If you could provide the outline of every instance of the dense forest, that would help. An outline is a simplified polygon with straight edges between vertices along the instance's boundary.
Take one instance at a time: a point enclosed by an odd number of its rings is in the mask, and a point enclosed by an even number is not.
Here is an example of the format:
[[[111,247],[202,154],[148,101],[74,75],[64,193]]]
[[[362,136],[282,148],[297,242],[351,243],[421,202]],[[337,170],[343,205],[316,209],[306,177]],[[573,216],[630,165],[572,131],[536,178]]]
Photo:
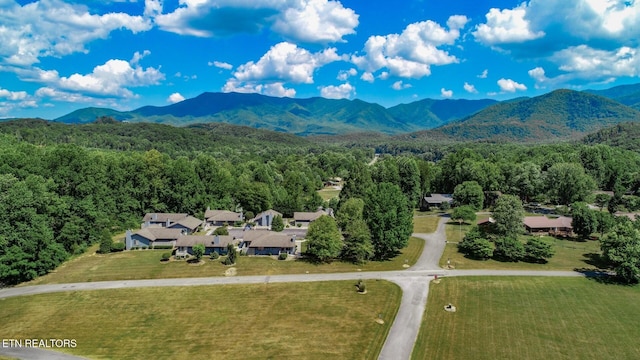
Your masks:
[[[380,206],[390,199],[384,195],[400,189],[410,207],[419,207],[422,196],[434,192],[452,193],[458,184],[476,182],[483,191],[517,195],[522,201],[536,201],[567,205],[589,199],[595,189],[614,191],[617,200],[613,209],[636,210],[640,208],[637,194],[640,183],[640,157],[638,153],[605,145],[564,144],[546,145],[484,144],[415,144],[410,151],[385,151],[383,141],[374,137],[363,143],[351,138],[348,145],[343,138],[336,144],[326,140],[301,139],[290,135],[226,125],[213,125],[179,128],[156,124],[114,123],[104,119],[98,123],[72,126],[33,120],[0,123],[0,177],[2,216],[0,220],[0,283],[13,284],[29,280],[53,269],[71,255],[85,251],[87,246],[126,228],[137,228],[145,212],[186,212],[201,217],[207,207],[234,210],[240,208],[249,215],[272,208],[289,217],[294,211],[313,210],[322,205],[338,209],[350,198],[367,198],[370,206]],[[324,204],[317,192],[326,180],[336,176],[344,178],[346,183],[339,199]],[[383,153],[379,161],[369,165],[375,151]],[[364,207],[365,216],[381,216]],[[371,232],[383,234],[385,229],[370,228]],[[487,196],[484,206],[491,206],[491,197]]]

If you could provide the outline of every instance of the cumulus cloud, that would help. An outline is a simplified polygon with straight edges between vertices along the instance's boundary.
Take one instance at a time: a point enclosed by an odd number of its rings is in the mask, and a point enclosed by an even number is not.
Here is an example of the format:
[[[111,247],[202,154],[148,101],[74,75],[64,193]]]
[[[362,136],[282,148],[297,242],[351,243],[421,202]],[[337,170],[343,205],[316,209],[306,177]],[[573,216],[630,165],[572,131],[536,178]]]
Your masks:
[[[214,61],[212,62],[208,62],[208,66],[214,66],[221,69],[228,70],[230,70],[234,67],[230,64],[225,62],[218,61]]]
[[[167,98],[167,102],[174,104],[185,100],[184,96],[177,92],[174,93],[173,93]]]
[[[483,79],[487,78],[488,74],[488,69],[484,69],[482,73],[477,76],[479,78]]]
[[[109,13],[102,15],[90,14],[86,6],[68,4],[60,0],[41,0],[23,5],[8,1],[3,3],[3,9],[0,14],[0,58],[2,63],[23,66],[31,65],[39,62],[39,58],[52,56],[59,57],[79,52],[88,52],[84,45],[94,40],[107,38],[113,30],[126,29],[135,33],[151,29],[152,25],[151,21],[141,16],[134,16],[123,13]]]
[[[465,82],[463,87],[465,88],[463,89],[469,93],[474,93],[472,94],[478,93],[474,85],[470,84],[467,82]]]
[[[367,82],[372,83],[375,81],[373,74],[370,72],[365,72],[361,75],[360,79]]]
[[[358,16],[352,9],[346,8],[338,1],[326,0],[300,0],[296,1],[252,0],[181,0],[177,9],[170,13],[156,16],[155,21],[163,30],[180,34],[204,37],[222,36],[240,33],[256,33],[267,27],[287,39],[294,41],[317,43],[326,43],[342,41],[344,36],[355,33],[355,29],[358,25]]]
[[[339,71],[337,78],[338,80],[342,81],[346,81],[349,77],[358,75],[357,74],[357,70],[353,68],[352,68],[348,70],[343,70]]]
[[[374,72],[383,68],[388,69],[392,75],[408,78],[420,78],[431,74],[431,65],[444,65],[458,62],[458,58],[437,47],[445,45],[452,45],[460,37],[460,30],[464,27],[468,20],[465,16],[456,15],[450,17],[447,22],[448,30],[444,28],[437,23],[430,20],[409,24],[401,34],[391,34],[383,36],[372,36],[367,40],[363,51],[366,55],[354,55],[350,60],[360,68],[368,72]]]
[[[451,90],[446,90],[445,88],[441,88],[440,93],[441,91],[441,96],[445,98],[451,98],[453,95],[453,91]]]
[[[403,83],[403,82],[404,81],[400,80],[395,82],[392,85],[392,89],[396,90],[400,90],[410,88],[413,86],[410,84]]]
[[[523,91],[527,90],[527,87],[525,85],[518,83],[511,79],[509,79],[502,78],[496,82],[499,86],[502,92],[510,92],[512,93],[518,91],[518,90]]]
[[[320,87],[321,95],[322,97],[332,99],[349,99],[355,95],[355,87],[348,83],[345,83],[338,86],[332,86],[334,85]]]
[[[234,79],[231,79],[226,82],[222,89],[223,92],[253,93],[257,93],[271,96],[282,97],[295,97],[296,90],[292,88],[286,88],[282,82],[276,82],[263,84],[255,82],[242,83]]]
[[[27,92],[23,91],[10,91],[6,89],[0,88],[0,98],[5,98],[3,99],[14,101],[23,100],[27,98]]]
[[[336,48],[329,48],[317,53],[312,53],[305,49],[301,48],[294,44],[286,42],[282,42],[273,46],[256,62],[251,61],[239,66],[234,73],[234,79],[241,82],[267,80],[275,80],[296,83],[304,83],[308,84],[313,83],[313,74],[316,69],[330,63],[340,59],[336,52]]]
[[[543,59],[552,63],[556,67],[548,69],[553,76],[545,77],[546,84],[569,84],[610,81],[620,77],[638,77],[640,45],[637,40],[640,36],[640,1],[605,0],[531,0],[511,9],[493,9],[486,15],[487,23],[478,25],[474,34],[478,41],[519,58]]]

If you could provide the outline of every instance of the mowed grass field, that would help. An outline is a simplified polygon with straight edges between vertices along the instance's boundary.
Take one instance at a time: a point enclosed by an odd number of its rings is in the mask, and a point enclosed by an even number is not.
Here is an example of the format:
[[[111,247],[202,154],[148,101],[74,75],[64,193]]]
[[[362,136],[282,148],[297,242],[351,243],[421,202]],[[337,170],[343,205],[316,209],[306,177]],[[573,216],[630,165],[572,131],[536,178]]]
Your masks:
[[[471,277],[467,278],[443,278],[440,284],[431,284],[427,306],[422,326],[413,354],[412,359],[533,359],[599,360],[604,359],[640,359],[640,348],[637,343],[640,333],[640,287],[632,287],[602,284],[585,278],[497,277]],[[458,310],[454,313],[445,312],[443,307],[451,302]]]
[[[414,215],[413,220],[414,226],[413,233],[432,233],[436,231],[439,222],[441,218],[436,215]]]
[[[357,294],[353,281],[336,282],[205,286],[200,287],[119,289],[46,294],[0,300],[0,333],[5,338],[64,338],[77,340],[77,348],[64,350],[74,354],[99,359],[328,359],[376,359],[399,307],[402,292],[396,284],[383,281],[367,281],[367,294]],[[384,320],[384,324],[376,323],[378,315]]]
[[[37,285],[55,283],[90,282],[95,281],[149,279],[195,277],[225,276],[225,271],[230,268],[222,264],[220,259],[212,261],[208,257],[204,257],[201,264],[195,265],[182,261],[161,262],[162,254],[170,250],[141,250],[127,251],[102,255],[94,253],[97,247],[93,246],[86,254],[73,259],[65,263],[52,272],[22,285]],[[411,238],[406,248],[396,257],[387,261],[370,261],[365,264],[361,265],[338,261],[327,264],[316,264],[305,261],[294,260],[282,261],[269,257],[250,257],[240,256],[235,267],[237,276],[248,275],[266,275],[312,273],[329,273],[344,272],[402,270],[405,263],[411,265],[417,261],[424,247],[424,240],[416,238]]]
[[[336,198],[338,197],[341,190],[333,187],[327,187],[317,191],[321,198],[325,201],[331,200],[332,198]]]

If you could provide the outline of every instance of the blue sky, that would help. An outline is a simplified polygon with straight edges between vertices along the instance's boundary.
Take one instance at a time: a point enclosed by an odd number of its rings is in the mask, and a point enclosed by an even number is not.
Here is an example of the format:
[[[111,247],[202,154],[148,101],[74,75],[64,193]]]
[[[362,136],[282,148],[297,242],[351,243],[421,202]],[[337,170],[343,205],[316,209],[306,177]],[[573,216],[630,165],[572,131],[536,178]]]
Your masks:
[[[638,82],[640,67],[640,1],[630,0],[496,0],[492,1],[442,0],[391,1],[385,0],[53,0],[28,1],[0,0],[0,117],[38,117],[53,119],[80,108],[92,106],[130,110],[146,105],[163,106],[207,92],[254,92],[273,96],[347,98],[375,102],[388,106],[429,98],[503,99],[542,94],[558,88],[595,89]]]

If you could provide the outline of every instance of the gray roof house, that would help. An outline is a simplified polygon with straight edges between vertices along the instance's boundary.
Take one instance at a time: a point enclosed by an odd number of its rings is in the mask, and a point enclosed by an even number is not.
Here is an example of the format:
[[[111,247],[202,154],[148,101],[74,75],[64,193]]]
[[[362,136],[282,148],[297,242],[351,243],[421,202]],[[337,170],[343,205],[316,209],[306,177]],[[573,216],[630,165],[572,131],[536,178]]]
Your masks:
[[[228,210],[215,210],[207,209],[204,215],[206,220],[206,226],[217,226],[232,225],[236,222],[243,221],[243,217],[242,213],[233,212]]]
[[[130,230],[127,230],[125,237],[125,249],[130,250],[133,248],[152,248],[160,246],[164,247],[169,246],[175,246],[177,238],[182,235],[183,231],[182,229],[176,229],[160,227],[148,227],[139,230],[134,233]]]
[[[250,222],[254,222],[258,226],[263,226],[270,227],[275,216],[279,216],[282,217],[282,214],[274,210],[270,209],[262,212],[256,215],[253,219],[249,220]]]
[[[149,227],[168,227],[173,224],[177,223],[180,220],[185,218],[189,215],[185,213],[147,213],[143,218],[142,228]]]
[[[426,207],[430,207],[434,206],[437,207],[441,206],[444,202],[451,204],[453,203],[453,195],[451,194],[444,194],[434,193],[429,196],[425,196],[423,199],[423,206],[426,205]]]
[[[186,217],[177,221],[169,226],[169,228],[184,229],[189,234],[195,232],[203,223],[204,221],[190,215]]]
[[[242,239],[242,246],[249,255],[278,255],[281,253],[286,253],[292,255],[296,253],[296,236],[289,234],[264,230],[247,230],[243,232]]]
[[[320,217],[324,215],[328,215],[332,216],[333,212],[329,209],[325,211],[325,210],[320,209],[315,212],[294,212],[294,220],[296,226],[308,226],[312,222],[316,220]]]
[[[240,243],[240,240],[228,235],[181,235],[176,242],[176,250],[175,257],[185,257],[188,255],[193,255],[193,245],[202,244],[205,246],[205,255],[209,255],[214,251],[221,255],[227,254],[227,247],[230,243],[236,246]]]

